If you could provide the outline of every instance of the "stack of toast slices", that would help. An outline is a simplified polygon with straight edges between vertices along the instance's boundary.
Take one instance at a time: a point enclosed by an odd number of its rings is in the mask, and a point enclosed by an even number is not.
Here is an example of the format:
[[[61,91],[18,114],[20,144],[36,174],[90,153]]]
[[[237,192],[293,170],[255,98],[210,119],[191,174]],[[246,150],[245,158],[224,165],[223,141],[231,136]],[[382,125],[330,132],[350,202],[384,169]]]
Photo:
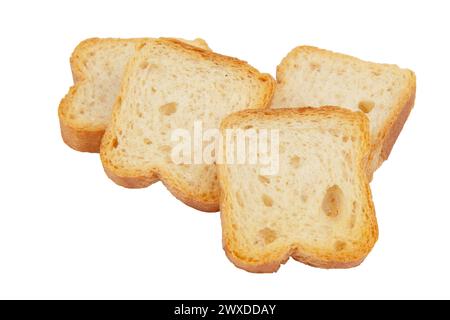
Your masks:
[[[276,81],[268,74],[261,73],[246,62],[213,52],[203,39],[189,40],[170,38],[102,39],[95,38],[82,41],[73,52],[71,62],[74,84],[61,102],[58,111],[62,136],[65,143],[75,150],[86,152],[99,152],[104,169],[109,178],[119,185],[129,188],[144,188],[160,180],[174,196],[191,207],[208,212],[221,211],[224,250],[229,259],[238,267],[251,272],[274,272],[291,257],[308,265],[323,268],[347,268],[359,265],[373,248],[378,236],[378,229],[369,185],[374,173],[387,158],[414,104],[416,85],[415,75],[412,71],[391,65],[366,62],[353,57],[307,46],[296,47],[278,65]],[[179,147],[183,137],[185,144]]]

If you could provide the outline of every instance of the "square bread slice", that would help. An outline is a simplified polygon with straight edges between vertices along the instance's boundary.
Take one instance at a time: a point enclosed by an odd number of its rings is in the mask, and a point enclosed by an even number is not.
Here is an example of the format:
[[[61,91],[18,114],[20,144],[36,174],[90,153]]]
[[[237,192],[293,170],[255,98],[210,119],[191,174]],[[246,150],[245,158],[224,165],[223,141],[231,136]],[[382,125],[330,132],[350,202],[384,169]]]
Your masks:
[[[135,52],[136,45],[147,39],[135,39],[93,38],[82,41],[75,49],[70,60],[74,83],[60,104],[58,112],[62,137],[65,143],[76,150],[86,152],[99,152],[101,139],[110,120],[113,105],[118,93],[123,73],[128,62]],[[210,50],[206,42],[201,39],[190,40],[179,40],[206,50]]]
[[[307,46],[301,46],[292,50],[282,61],[277,70],[277,89],[272,102],[272,108],[296,107],[300,106],[319,107],[325,105],[332,105],[348,108],[355,111],[359,110],[368,115],[370,122],[370,134],[371,152],[369,158],[368,175],[371,180],[374,171],[387,159],[396,140],[414,104],[416,84],[415,74],[409,70],[400,68],[395,65],[380,64],[363,61],[353,57]]]
[[[262,171],[264,164],[240,164],[218,163],[218,169],[221,192],[221,213],[224,249],[230,260],[238,267],[251,272],[275,272],[289,257],[312,266],[324,268],[347,268],[359,265],[375,244],[378,236],[378,229],[368,181],[365,171],[365,160],[369,152],[369,127],[367,118],[364,114],[334,107],[316,108],[251,110],[236,113],[226,117],[221,126],[222,136],[231,129],[230,137],[238,129],[252,128],[258,132],[262,130],[278,130],[278,150],[273,150],[275,143],[270,140],[270,152],[279,151],[279,173],[268,175]],[[224,144],[223,154],[232,153],[236,142]],[[264,157],[264,153],[259,153],[259,157]]]
[[[109,177],[118,184],[130,188],[146,187],[160,179],[176,197],[190,206],[203,211],[217,211],[219,207],[219,187],[214,163],[186,163],[178,164],[172,160],[172,149],[177,145],[172,142],[172,134],[178,129],[187,131],[194,140],[194,124],[200,122],[204,130],[214,129],[219,133],[219,126],[222,119],[229,114],[244,109],[261,109],[267,107],[273,95],[275,82],[269,74],[262,74],[246,63],[237,59],[202,50],[175,40],[166,39],[148,40],[142,44],[128,66],[124,76],[121,89],[113,110],[111,123],[106,132],[101,145],[101,157],[104,168]]]

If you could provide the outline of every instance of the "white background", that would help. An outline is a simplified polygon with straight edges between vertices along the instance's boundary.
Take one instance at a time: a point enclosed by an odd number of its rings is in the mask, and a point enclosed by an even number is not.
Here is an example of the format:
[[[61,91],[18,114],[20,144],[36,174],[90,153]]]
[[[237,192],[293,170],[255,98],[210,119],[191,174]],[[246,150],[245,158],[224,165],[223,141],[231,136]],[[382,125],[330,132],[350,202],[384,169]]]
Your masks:
[[[242,1],[41,1],[0,1],[1,56],[0,61],[0,189],[0,298],[255,298],[278,299],[323,298],[450,298],[450,209],[449,99],[450,50],[449,46],[450,12],[447,1]],[[219,214],[198,212],[175,200],[161,184],[138,190],[127,190],[112,183],[104,174],[98,155],[75,152],[62,143],[56,108],[72,82],[68,59],[73,49],[83,38],[94,37],[148,37],[171,36],[188,38],[203,37],[215,51],[247,60],[261,71],[275,73],[276,65],[296,45],[309,44],[378,62],[396,63],[417,73],[417,98],[415,107],[389,159],[376,174],[372,186],[380,231],[380,238],[373,251],[360,267],[348,270],[319,270],[290,260],[277,274],[263,275],[250,274],[234,267],[226,258],[221,247],[221,232]]]

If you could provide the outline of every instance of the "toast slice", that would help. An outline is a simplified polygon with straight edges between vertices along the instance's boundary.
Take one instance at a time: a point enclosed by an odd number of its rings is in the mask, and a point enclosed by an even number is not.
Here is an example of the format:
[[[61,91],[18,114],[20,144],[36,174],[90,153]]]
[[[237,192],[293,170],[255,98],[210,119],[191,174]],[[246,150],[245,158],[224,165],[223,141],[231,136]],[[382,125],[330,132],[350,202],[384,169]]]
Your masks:
[[[339,106],[366,113],[370,121],[370,134],[371,152],[369,156],[368,175],[371,180],[374,171],[387,159],[398,136],[414,104],[416,83],[415,75],[412,71],[391,65],[366,62],[353,57],[307,46],[302,46],[294,49],[283,59],[277,70],[277,90],[272,101],[272,108],[278,108],[304,106],[317,107],[325,105]]]
[[[107,39],[92,38],[81,42],[74,51],[71,57],[71,65],[74,83],[60,104],[58,113],[59,117],[62,137],[65,143],[76,150],[87,152],[98,152],[102,136],[110,120],[113,104],[118,93],[121,79],[127,63],[134,53],[137,45],[146,39]],[[196,39],[192,41],[180,40],[204,49],[211,50],[203,39]]]
[[[221,125],[222,136],[229,130],[251,128],[259,132],[263,130],[278,130],[279,171],[271,175],[262,172],[263,164],[217,164],[221,191],[221,213],[224,249],[230,260],[239,268],[258,273],[274,272],[291,257],[312,266],[324,268],[347,268],[359,265],[375,244],[378,234],[377,224],[364,164],[369,151],[369,125],[365,114],[334,107],[314,108],[252,110],[235,113],[226,118]],[[231,153],[236,142],[224,145],[224,154]],[[270,140],[270,148],[276,145]]]
[[[159,39],[144,42],[127,67],[119,96],[114,106],[111,123],[106,132],[101,144],[101,159],[107,175],[118,184],[130,188],[141,188],[161,180],[176,197],[190,206],[203,211],[217,211],[219,207],[219,187],[214,163],[198,163],[190,157],[191,163],[173,161],[173,148],[177,145],[172,140],[172,135],[177,129],[184,130],[194,139],[195,123],[201,122],[203,130],[214,129],[218,130],[221,120],[228,114],[245,109],[260,109],[268,107],[273,94],[275,82],[270,75],[262,74],[246,63],[236,59],[199,49],[175,40]]]

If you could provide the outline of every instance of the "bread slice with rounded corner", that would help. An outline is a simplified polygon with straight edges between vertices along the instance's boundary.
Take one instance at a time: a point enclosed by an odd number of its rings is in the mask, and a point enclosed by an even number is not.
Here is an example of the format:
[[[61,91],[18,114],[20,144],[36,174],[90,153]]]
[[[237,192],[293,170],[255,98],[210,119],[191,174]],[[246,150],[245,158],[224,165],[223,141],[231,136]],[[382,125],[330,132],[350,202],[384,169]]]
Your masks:
[[[221,190],[221,214],[224,249],[229,259],[238,267],[251,272],[265,273],[274,272],[291,257],[312,266],[324,268],[347,268],[359,265],[368,254],[377,240],[378,230],[369,185],[365,171],[365,160],[369,153],[369,126],[367,118],[364,114],[334,107],[315,108],[252,110],[235,113],[223,119],[220,132],[236,139],[236,129],[252,128],[258,136],[262,130],[267,130],[266,137],[275,130],[278,134],[278,145],[274,139],[266,140],[270,152],[279,152],[279,170],[269,175],[261,170],[265,167],[259,162],[240,164],[218,163],[218,171]],[[224,144],[223,154],[232,153],[237,140]]]
[[[110,120],[113,104],[119,90],[120,84],[125,67],[135,51],[136,46],[145,39],[92,38],[82,41],[75,49],[70,60],[74,83],[65,97],[61,101],[58,112],[62,137],[66,144],[76,150],[87,152],[99,152],[101,139]],[[206,42],[201,39],[190,40],[179,40],[206,50],[210,50]]]
[[[261,73],[246,63],[237,59],[202,50],[175,40],[165,39],[156,39],[143,42],[127,68],[119,95],[113,110],[111,122],[102,141],[100,154],[105,171],[111,179],[120,185],[131,188],[141,188],[161,180],[176,197],[190,206],[203,211],[217,211],[219,207],[219,189],[214,161],[210,163],[195,160],[190,151],[186,161],[173,161],[175,148],[181,141],[173,141],[173,133],[187,133],[188,149],[196,140],[194,126],[198,123],[203,128],[201,135],[209,129],[218,131],[220,122],[228,114],[245,109],[261,109],[267,107],[273,95],[275,82],[271,76]],[[207,141],[202,139],[199,144],[202,153],[201,145]]]
[[[277,70],[277,90],[272,101],[272,108],[296,107],[301,106],[319,107],[325,105],[331,105],[343,107],[356,111],[362,111],[367,115],[370,121],[370,134],[371,152],[369,157],[368,174],[370,179],[377,168],[387,159],[398,136],[414,104],[416,85],[415,75],[411,70],[402,69],[395,65],[380,64],[363,61],[353,57],[307,46],[301,46],[292,50],[282,61]]]

